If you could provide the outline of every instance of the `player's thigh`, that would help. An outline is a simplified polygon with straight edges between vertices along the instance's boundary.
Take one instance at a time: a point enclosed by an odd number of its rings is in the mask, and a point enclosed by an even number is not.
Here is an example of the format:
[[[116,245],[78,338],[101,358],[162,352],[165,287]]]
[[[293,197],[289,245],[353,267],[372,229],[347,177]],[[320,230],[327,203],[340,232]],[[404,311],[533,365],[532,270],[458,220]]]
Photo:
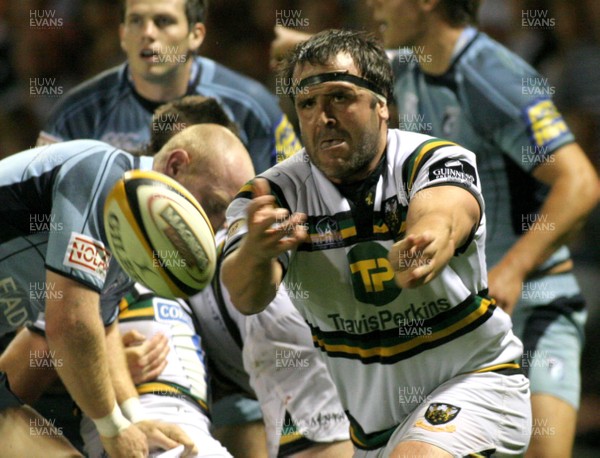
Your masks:
[[[290,458],[351,458],[354,452],[354,448],[351,441],[347,440],[343,441],[316,445],[308,449],[292,455],[289,455]]]
[[[265,427],[261,419],[236,425],[222,425],[212,431],[213,436],[221,442],[234,457],[257,458],[266,458],[268,455],[267,451]]]
[[[517,336],[523,341],[524,351],[521,363],[523,370],[530,380],[531,394],[549,394],[570,404],[577,410],[579,406],[581,382],[580,363],[583,344],[584,327],[587,316],[587,310],[577,310],[583,307],[581,303],[561,306],[557,303],[551,303],[546,306],[542,306],[517,309],[513,316],[513,320]]]
[[[402,458],[406,457],[425,458],[452,458],[452,454],[449,453],[436,446],[422,442],[414,441],[408,441],[398,444],[390,454],[390,458]]]
[[[23,405],[18,407],[9,407],[0,411],[0,438],[1,436],[0,458],[30,457],[44,456],[56,458],[83,457],[62,434],[61,429],[54,426],[28,406]]]
[[[532,401],[533,423],[530,445],[526,455],[527,458],[569,458],[572,453],[575,431],[577,412],[573,406],[566,402],[553,396],[544,394],[532,394]]]
[[[494,457],[513,457],[522,456],[527,448],[531,429],[531,416],[530,399],[527,379],[522,375],[504,375],[492,372],[477,374],[467,374],[455,377],[441,385],[427,396],[426,400],[400,425],[392,435],[382,453],[374,456],[386,457],[398,452],[415,448],[417,442],[436,447],[452,456],[461,457],[476,454],[494,453]],[[413,455],[420,456],[418,451]]]

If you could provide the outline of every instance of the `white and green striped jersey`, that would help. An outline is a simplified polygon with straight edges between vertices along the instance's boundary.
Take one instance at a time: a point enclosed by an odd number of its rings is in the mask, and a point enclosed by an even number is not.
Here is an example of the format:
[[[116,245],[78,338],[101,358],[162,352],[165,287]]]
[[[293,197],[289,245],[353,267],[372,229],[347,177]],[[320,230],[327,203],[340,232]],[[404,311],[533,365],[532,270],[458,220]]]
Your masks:
[[[305,150],[260,175],[268,180],[278,205],[292,212],[305,212],[310,239],[282,258],[287,289],[295,293],[289,296],[309,325],[315,346],[320,349],[351,421],[353,442],[360,448],[376,448],[384,445],[394,428],[420,403],[419,399],[399,399],[405,387],[418,387],[425,395],[455,375],[512,364],[521,354],[522,344],[512,333],[510,319],[485,296],[487,285],[484,249],[485,220],[483,216],[470,241],[458,250],[446,268],[430,284],[414,289],[399,289],[394,282],[394,272],[387,258],[391,246],[404,237],[407,211],[416,193],[432,186],[459,186],[472,193],[484,211],[474,154],[450,142],[421,134],[389,130],[386,154],[378,176],[371,177],[373,184],[359,200],[351,202],[310,162]],[[225,249],[225,256],[237,246],[246,230],[243,220],[252,195],[250,184],[242,189],[228,210],[229,233]]]

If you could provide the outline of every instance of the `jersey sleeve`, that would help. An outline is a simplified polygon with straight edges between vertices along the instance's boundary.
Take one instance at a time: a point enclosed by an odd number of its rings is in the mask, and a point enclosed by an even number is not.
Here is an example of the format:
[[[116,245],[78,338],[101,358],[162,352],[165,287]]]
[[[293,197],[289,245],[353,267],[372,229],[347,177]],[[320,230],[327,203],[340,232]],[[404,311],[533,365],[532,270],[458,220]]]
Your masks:
[[[46,268],[79,282],[99,293],[103,292],[111,262],[111,255],[104,236],[102,216],[105,198],[115,182],[122,176],[125,168],[119,165],[119,149],[112,152],[95,152],[64,164],[58,173],[52,192],[52,219],[58,222],[58,230],[50,231],[46,256]]]
[[[451,142],[435,138],[424,142],[414,151],[408,157],[404,162],[402,168],[402,179],[404,191],[408,202],[420,191],[436,186],[458,186],[471,193],[478,202],[480,209],[480,215],[483,216],[484,210],[484,203],[476,163],[475,154]]]
[[[483,63],[478,62],[472,68],[467,61],[464,73],[466,80],[465,93],[460,95],[469,101],[471,116],[476,128],[482,132],[523,170],[529,172],[545,161],[559,148],[574,141],[574,137],[552,99],[554,88],[549,84],[548,79],[540,76],[533,68],[501,48],[495,48],[489,53],[483,53]]]

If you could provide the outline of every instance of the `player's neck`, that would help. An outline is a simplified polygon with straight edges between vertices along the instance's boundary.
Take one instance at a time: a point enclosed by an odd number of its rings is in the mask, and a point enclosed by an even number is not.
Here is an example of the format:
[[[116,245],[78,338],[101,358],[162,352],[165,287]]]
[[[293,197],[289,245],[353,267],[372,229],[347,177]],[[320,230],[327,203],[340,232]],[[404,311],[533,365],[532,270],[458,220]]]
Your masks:
[[[187,94],[191,71],[191,61],[180,67],[175,71],[155,79],[145,78],[140,75],[131,75],[136,91],[139,95],[148,100],[154,102],[167,102],[182,97]]]
[[[454,28],[445,23],[440,23],[439,26],[429,29],[433,31],[425,35],[421,41],[415,46],[414,51],[417,55],[420,68],[423,72],[435,76],[443,75],[450,67],[456,44],[464,28]]]

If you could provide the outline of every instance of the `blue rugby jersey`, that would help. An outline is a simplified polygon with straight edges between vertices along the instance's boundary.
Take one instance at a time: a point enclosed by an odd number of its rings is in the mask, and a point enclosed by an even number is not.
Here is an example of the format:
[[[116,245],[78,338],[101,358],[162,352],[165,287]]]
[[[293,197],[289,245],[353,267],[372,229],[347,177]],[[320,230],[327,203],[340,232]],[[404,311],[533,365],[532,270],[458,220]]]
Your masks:
[[[103,218],[104,201],[116,181],[128,170],[139,168],[151,169],[153,158],[137,158],[102,142],[90,140],[79,140],[36,148],[19,153],[0,161],[0,265],[0,335],[32,322],[44,311],[46,297],[62,294],[45,283],[46,268],[83,284],[101,294],[101,314],[106,325],[116,318],[119,301],[131,281],[111,255],[104,231]]]
[[[475,153],[486,205],[487,234],[486,239],[486,259],[489,267],[494,266],[525,231],[535,227],[551,229],[551,224],[538,211],[548,191],[547,187],[533,177],[532,172],[538,164],[553,160],[552,154],[561,147],[573,142],[574,138],[552,101],[553,89],[544,78],[518,56],[474,28],[467,28],[458,41],[450,68],[442,76],[431,76],[422,72],[418,64],[419,57],[409,52],[401,52],[393,56],[392,62],[395,78],[394,92],[399,112],[400,129],[428,134],[450,140]],[[564,245],[552,255],[533,275],[543,282],[544,303],[551,294],[576,297],[580,291],[572,274],[543,277],[543,272],[568,259],[571,255]],[[535,306],[540,303],[541,295],[526,286],[521,302]]]
[[[83,83],[65,95],[54,109],[40,134],[39,143],[86,138],[94,138],[126,150],[140,149],[150,140],[150,126],[153,112],[161,104],[146,100],[137,93],[129,77],[128,64],[123,64],[104,72],[90,80]],[[300,144],[290,123],[279,107],[277,99],[256,81],[231,70],[207,58],[195,57],[187,95],[200,95],[217,99],[226,113],[239,127],[241,139],[249,151],[256,171],[264,171],[279,160],[286,158],[300,149]]]

